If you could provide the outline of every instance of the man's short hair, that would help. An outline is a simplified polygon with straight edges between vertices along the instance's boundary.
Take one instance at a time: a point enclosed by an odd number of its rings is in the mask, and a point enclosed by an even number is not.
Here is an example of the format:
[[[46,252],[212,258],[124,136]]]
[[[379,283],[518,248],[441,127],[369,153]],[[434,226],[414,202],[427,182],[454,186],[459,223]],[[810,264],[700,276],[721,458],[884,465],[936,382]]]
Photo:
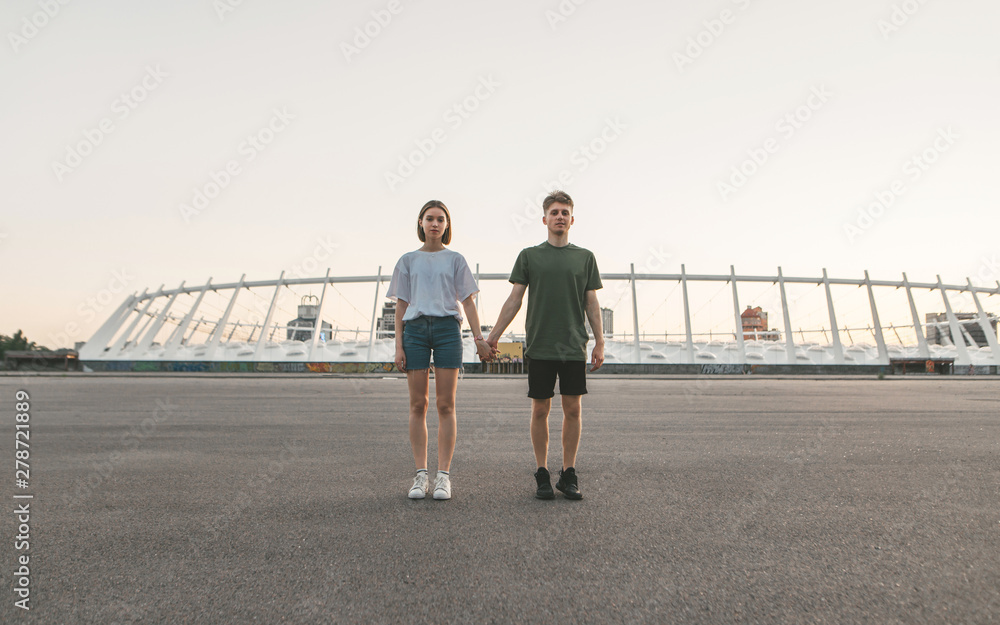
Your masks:
[[[572,210],[574,207],[573,201],[567,193],[563,191],[555,190],[550,193],[543,201],[543,211],[547,213],[548,209],[552,204],[557,203],[568,205]]]

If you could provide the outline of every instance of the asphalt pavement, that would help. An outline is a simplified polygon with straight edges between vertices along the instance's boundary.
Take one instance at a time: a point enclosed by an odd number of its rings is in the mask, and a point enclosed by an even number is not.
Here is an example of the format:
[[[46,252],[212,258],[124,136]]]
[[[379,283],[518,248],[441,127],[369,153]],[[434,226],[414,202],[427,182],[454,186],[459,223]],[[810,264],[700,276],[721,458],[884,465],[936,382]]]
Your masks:
[[[476,623],[997,623],[1000,618],[1000,378],[924,377],[857,378],[722,376],[656,378],[593,376],[584,402],[583,435],[577,466],[583,501],[535,499],[525,379],[467,376],[458,383],[459,439],[452,470],[453,500],[408,500],[413,464],[407,436],[405,379],[375,377],[76,374],[64,376],[0,377],[0,465],[8,469],[0,564],[0,623]],[[27,488],[15,487],[15,390],[30,395],[30,480]],[[20,555],[29,555],[29,612],[16,607]],[[561,412],[553,402],[549,471],[559,471]],[[16,506],[30,504],[29,549],[18,551]],[[436,468],[434,389],[429,414],[431,475]]]

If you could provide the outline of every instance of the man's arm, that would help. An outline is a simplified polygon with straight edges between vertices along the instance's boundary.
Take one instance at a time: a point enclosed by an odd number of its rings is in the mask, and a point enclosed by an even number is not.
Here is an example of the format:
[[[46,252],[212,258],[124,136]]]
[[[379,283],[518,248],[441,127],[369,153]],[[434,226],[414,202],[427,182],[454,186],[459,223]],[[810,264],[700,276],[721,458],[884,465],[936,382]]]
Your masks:
[[[488,343],[496,350],[500,337],[516,316],[521,307],[524,294],[528,285],[514,283],[511,293],[502,308],[493,329],[488,338]]]
[[[601,313],[596,290],[587,290],[585,293],[585,308],[586,314],[594,333],[595,341],[595,346],[592,355],[590,372],[596,371],[602,366],[604,359],[604,352],[605,340],[603,335],[603,331]]]

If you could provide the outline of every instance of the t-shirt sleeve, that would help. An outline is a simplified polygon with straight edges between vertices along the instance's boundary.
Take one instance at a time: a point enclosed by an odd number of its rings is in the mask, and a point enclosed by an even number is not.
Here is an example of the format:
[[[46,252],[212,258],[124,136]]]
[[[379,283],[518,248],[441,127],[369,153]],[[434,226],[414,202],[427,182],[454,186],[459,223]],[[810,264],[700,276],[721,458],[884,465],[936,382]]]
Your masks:
[[[462,302],[471,295],[480,291],[473,274],[467,262],[460,253],[456,258],[454,283],[455,287],[455,294],[457,301]]]
[[[597,290],[603,288],[603,286],[596,260],[593,254],[591,252],[588,264],[589,266],[588,270],[587,283],[585,290]]]
[[[528,285],[529,281],[529,277],[527,257],[527,250],[522,250],[519,254],[516,260],[509,279],[509,282],[517,284]]]
[[[410,284],[408,267],[404,261],[404,257],[401,257],[397,262],[385,297],[395,300],[402,300],[408,303],[411,302]]]

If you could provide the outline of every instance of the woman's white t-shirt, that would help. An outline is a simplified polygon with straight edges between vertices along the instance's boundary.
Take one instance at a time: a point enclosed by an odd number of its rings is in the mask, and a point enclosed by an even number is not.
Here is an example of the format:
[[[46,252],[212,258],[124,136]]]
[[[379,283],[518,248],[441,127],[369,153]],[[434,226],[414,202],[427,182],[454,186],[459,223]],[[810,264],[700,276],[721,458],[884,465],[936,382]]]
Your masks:
[[[385,297],[407,302],[408,306],[402,322],[409,321],[422,315],[431,316],[454,316],[462,324],[459,302],[478,292],[479,288],[465,258],[460,253],[447,249],[435,252],[413,251],[404,254],[397,262]]]

